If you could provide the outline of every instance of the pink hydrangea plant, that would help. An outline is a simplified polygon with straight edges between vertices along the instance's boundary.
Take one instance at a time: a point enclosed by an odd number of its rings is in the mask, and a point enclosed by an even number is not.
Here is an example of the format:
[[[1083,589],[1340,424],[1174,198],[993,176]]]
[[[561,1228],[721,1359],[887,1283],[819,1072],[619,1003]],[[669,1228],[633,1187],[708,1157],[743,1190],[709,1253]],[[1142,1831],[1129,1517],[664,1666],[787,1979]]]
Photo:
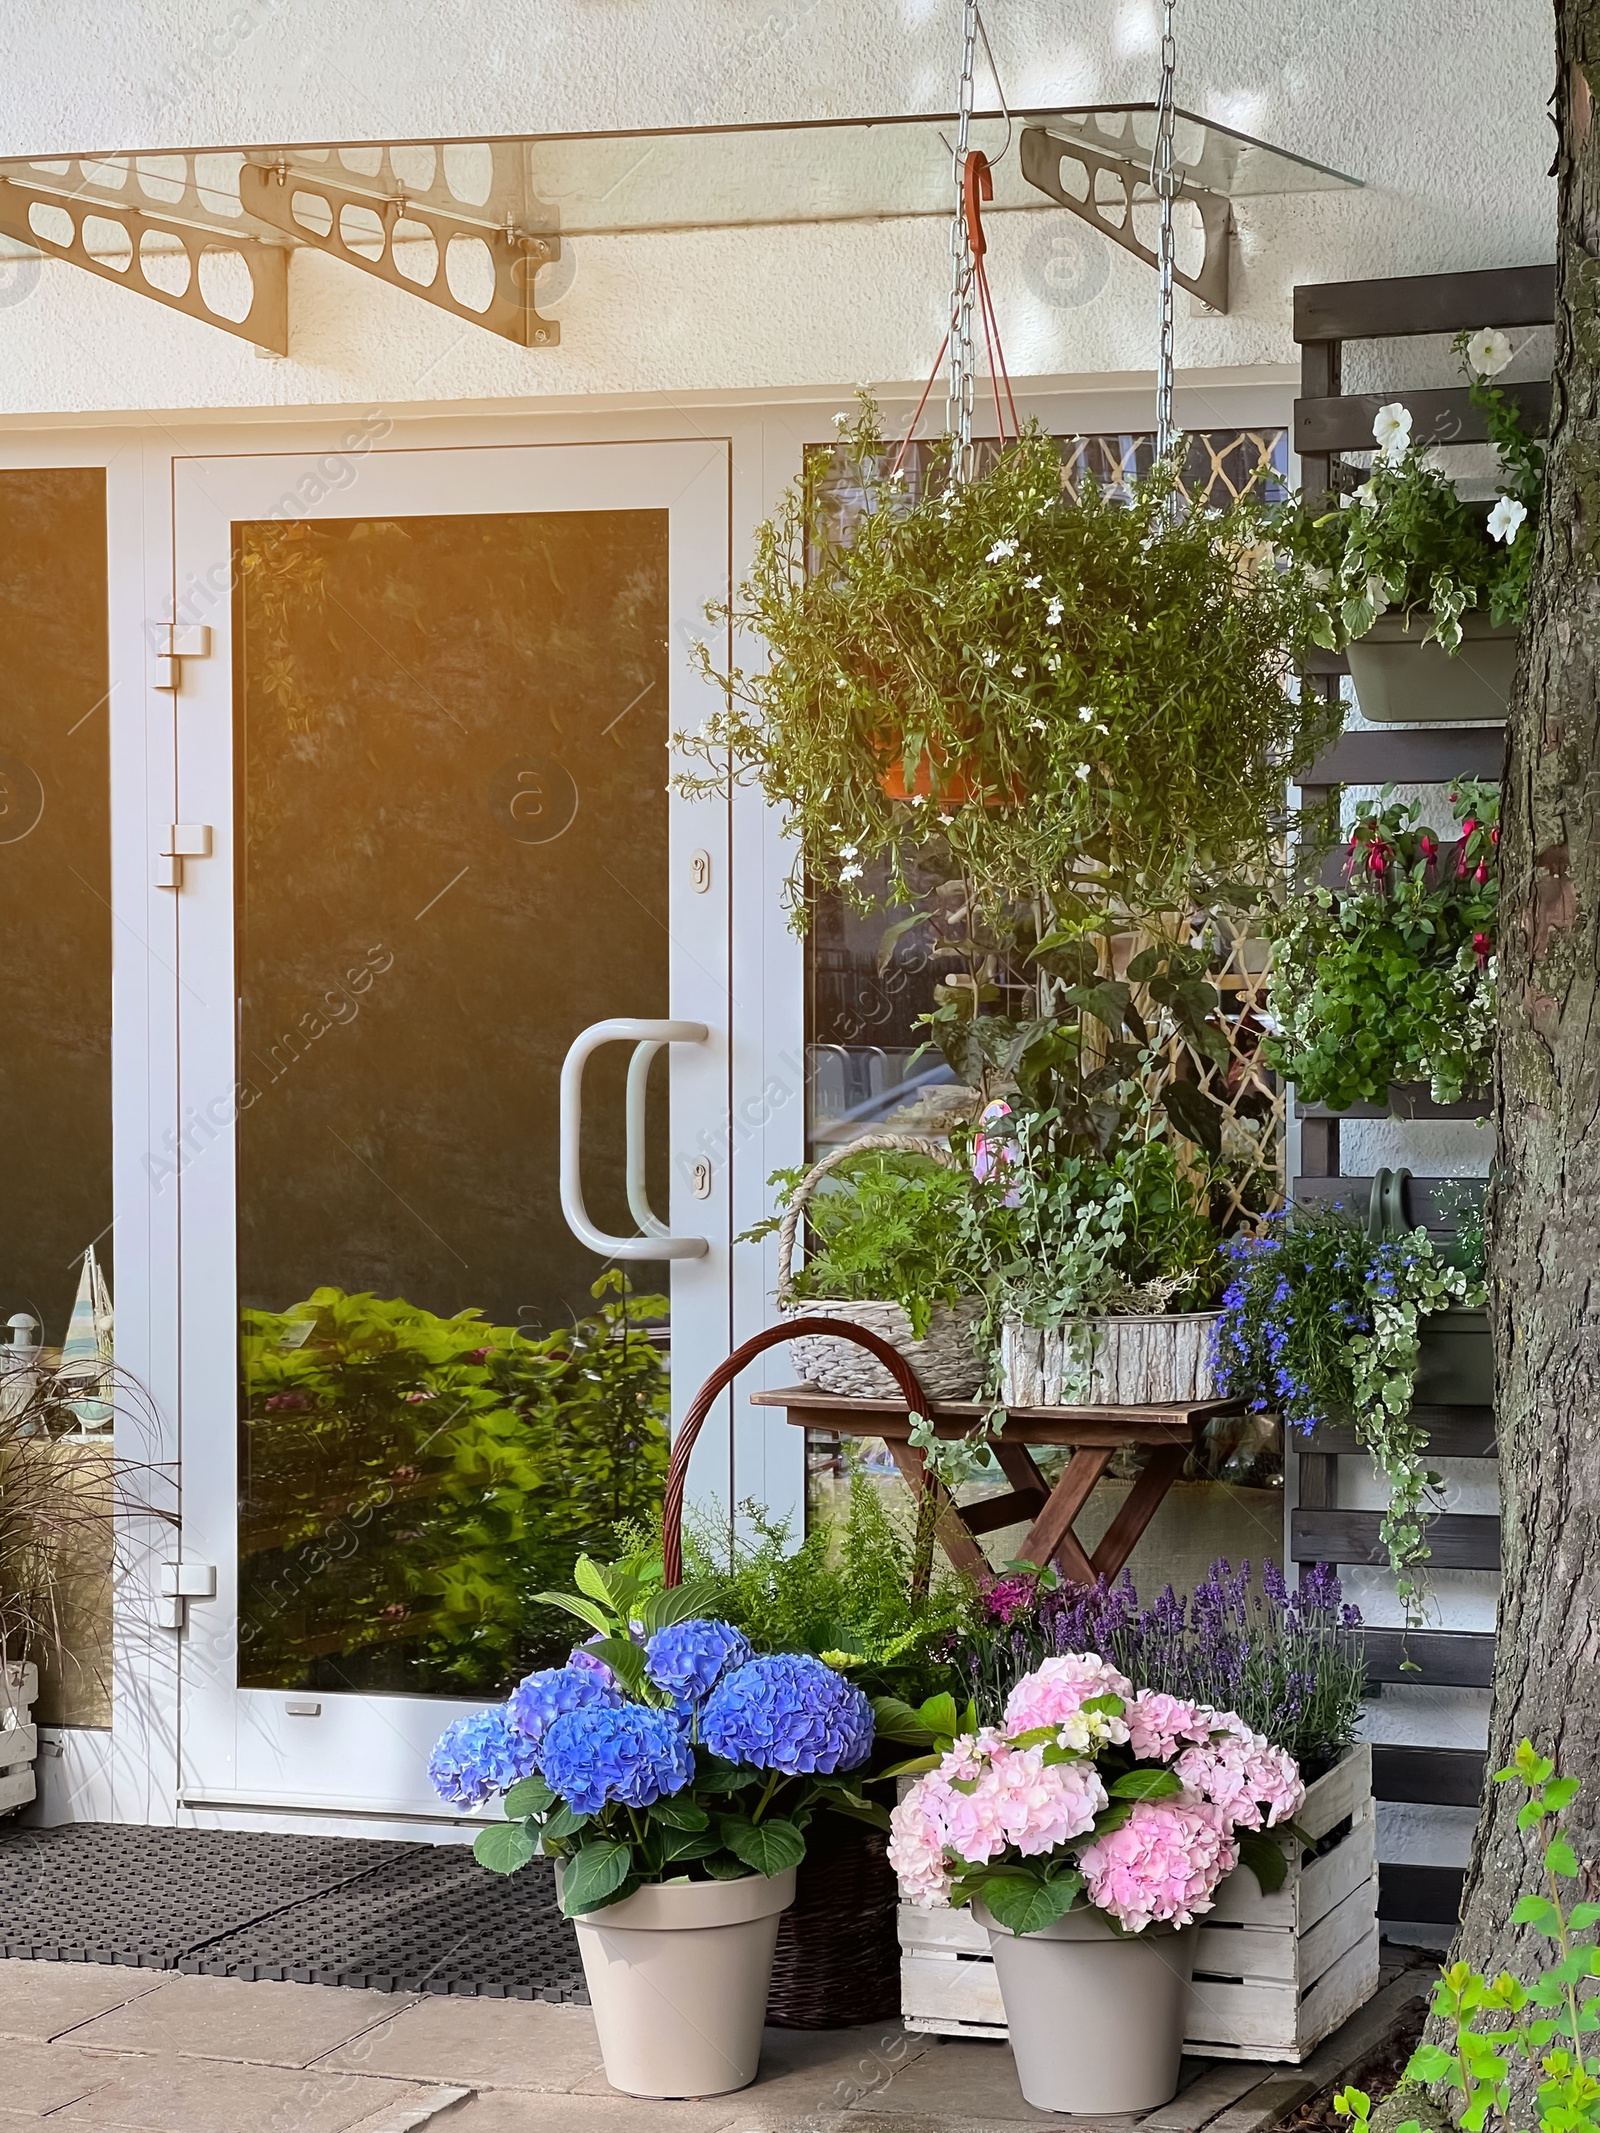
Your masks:
[[[947,1853],[970,1865],[987,1864],[1012,1847],[1024,1858],[1044,1855],[1089,1832],[1109,1796],[1094,1764],[1084,1759],[1046,1765],[1043,1747],[1015,1748],[999,1735],[989,1731],[958,1740],[936,1769],[920,1778],[892,1813],[889,1855],[908,1901],[929,1908],[948,1895]]]
[[[1220,1816],[1205,1807],[1176,1800],[1137,1802],[1127,1822],[1083,1848],[1079,1858],[1091,1903],[1111,1914],[1128,1931],[1139,1932],[1155,1922],[1182,1928],[1212,1906],[1214,1889],[1237,1862],[1237,1849]]]
[[[1259,1830],[1291,1819],[1305,1802],[1305,1788],[1295,1761],[1288,1753],[1252,1731],[1234,1713],[1211,1713],[1212,1738],[1179,1754],[1174,1766],[1188,1793],[1221,1809],[1234,1829]]]
[[[1213,1715],[1207,1708],[1162,1692],[1140,1690],[1129,1705],[1127,1716],[1130,1750],[1139,1761],[1170,1761],[1184,1744],[1202,1744],[1209,1741],[1213,1727]]]
[[[1014,1686],[1005,1708],[1005,1729],[1012,1736],[1048,1727],[1056,1729],[1060,1745],[1082,1754],[1102,1745],[1121,1744],[1130,1738],[1126,1718],[1110,1713],[1083,1713],[1083,1704],[1108,1695],[1131,1701],[1134,1689],[1125,1676],[1095,1653],[1052,1656]]]

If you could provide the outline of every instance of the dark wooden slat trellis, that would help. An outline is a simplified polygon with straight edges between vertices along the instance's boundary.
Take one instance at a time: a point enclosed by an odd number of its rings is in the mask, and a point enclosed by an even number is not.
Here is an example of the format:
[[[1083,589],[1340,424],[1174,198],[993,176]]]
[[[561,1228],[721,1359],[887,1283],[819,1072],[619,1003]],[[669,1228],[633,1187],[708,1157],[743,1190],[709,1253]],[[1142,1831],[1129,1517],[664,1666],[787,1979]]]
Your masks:
[[[1299,287],[1294,292],[1295,335],[1302,355],[1301,397],[1295,402],[1293,436],[1308,500],[1331,493],[1338,453],[1372,450],[1372,417],[1381,403],[1398,398],[1411,410],[1418,440],[1461,443],[1482,440],[1484,425],[1462,389],[1346,394],[1342,382],[1342,343],[1549,324],[1554,320],[1554,268],[1538,266]],[[1500,775],[1504,732],[1497,724],[1347,733],[1316,763],[1301,792],[1307,807],[1322,806],[1345,784],[1415,784]],[[1298,1507],[1291,1517],[1291,1555],[1300,1563],[1379,1563],[1376,1514],[1340,1508],[1339,1460],[1356,1452],[1353,1433],[1322,1429],[1300,1450]],[[1375,1688],[1488,1687],[1492,1677],[1494,1638],[1486,1632],[1367,1630],[1365,1641],[1369,1683]],[[1483,1781],[1483,1756],[1475,1751],[1381,1745],[1374,1752],[1374,1790],[1379,1799],[1437,1806],[1476,1805]],[[1363,1211],[1372,1181],[1342,1175],[1340,1114],[1299,1105],[1300,1165],[1290,1189],[1296,1200],[1337,1198]],[[1462,1869],[1394,1864],[1380,1869],[1379,1917],[1394,1923],[1452,1924],[1458,1914]],[[1498,1568],[1498,1518],[1446,1513],[1428,1527],[1434,1562],[1443,1567]],[[1443,1458],[1491,1459],[1494,1455],[1492,1409],[1429,1409],[1432,1449]],[[1356,1106],[1342,1116],[1360,1119],[1482,1116],[1484,1105],[1434,1106],[1423,1091],[1395,1090],[1388,1105]],[[1414,1178],[1408,1186],[1411,1218],[1441,1234],[1450,1226],[1434,1195],[1451,1180]],[[1517,403],[1539,425],[1549,417],[1550,385],[1533,380],[1516,388]],[[1317,663],[1323,686],[1335,694],[1347,662],[1331,655]]]

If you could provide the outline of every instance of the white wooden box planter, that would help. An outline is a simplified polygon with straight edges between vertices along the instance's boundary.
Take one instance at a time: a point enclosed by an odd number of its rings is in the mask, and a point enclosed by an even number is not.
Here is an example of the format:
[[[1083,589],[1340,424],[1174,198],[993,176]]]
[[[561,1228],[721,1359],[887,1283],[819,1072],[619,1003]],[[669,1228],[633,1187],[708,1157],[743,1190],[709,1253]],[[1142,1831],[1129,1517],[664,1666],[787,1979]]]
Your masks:
[[[1002,1324],[1001,1340],[1004,1403],[1009,1406],[1136,1406],[1198,1403],[1216,1398],[1213,1347],[1220,1312],[1114,1315],[1070,1321],[1058,1327],[1042,1328],[1009,1319]]]
[[[1185,2052],[1195,2056],[1298,2063],[1372,1995],[1378,1984],[1377,1874],[1370,1746],[1361,1742],[1310,1787],[1297,1824],[1317,1843],[1348,1822],[1348,1828],[1315,1856],[1306,1859],[1296,1838],[1283,1837],[1289,1873],[1280,1891],[1265,1897],[1247,1866],[1235,1871],[1200,1924]],[[908,2030],[995,2039],[1006,2038],[1005,2014],[986,1935],[966,1910],[900,1907],[902,2010]]]
[[[37,1749],[37,1730],[30,1717],[37,1694],[37,1670],[32,1664],[0,1664],[0,1814],[30,1803],[36,1797],[35,1764]]]

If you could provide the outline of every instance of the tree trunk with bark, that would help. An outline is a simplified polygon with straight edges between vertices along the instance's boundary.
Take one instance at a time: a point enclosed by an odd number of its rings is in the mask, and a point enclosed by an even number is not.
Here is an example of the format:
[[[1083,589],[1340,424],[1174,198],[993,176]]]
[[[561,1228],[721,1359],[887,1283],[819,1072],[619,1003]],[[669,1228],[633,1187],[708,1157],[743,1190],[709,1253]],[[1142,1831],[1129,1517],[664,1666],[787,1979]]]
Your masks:
[[[1504,1580],[1491,1723],[1490,1770],[1501,1767],[1524,1735],[1585,1787],[1565,1820],[1581,1860],[1600,1860],[1600,119],[1590,82],[1600,87],[1600,0],[1557,0],[1557,339],[1549,452],[1533,597],[1510,714],[1500,847],[1498,1161],[1491,1202],[1490,1307],[1495,1339]],[[1543,1945],[1507,1923],[1516,1898],[1538,1887],[1531,1841],[1514,1827],[1520,1789],[1490,1785],[1474,1844],[1457,1953],[1489,1973],[1536,1964]],[[1593,1896],[1600,1869],[1590,1864],[1582,1894]]]

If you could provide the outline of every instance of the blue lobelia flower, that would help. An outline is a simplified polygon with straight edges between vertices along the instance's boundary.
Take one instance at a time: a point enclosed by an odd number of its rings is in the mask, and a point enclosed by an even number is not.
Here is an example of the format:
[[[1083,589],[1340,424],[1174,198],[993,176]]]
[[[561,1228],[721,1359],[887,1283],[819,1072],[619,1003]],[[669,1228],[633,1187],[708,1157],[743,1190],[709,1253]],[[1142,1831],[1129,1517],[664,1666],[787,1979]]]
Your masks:
[[[754,1648],[740,1630],[720,1621],[698,1618],[674,1624],[655,1632],[647,1646],[647,1674],[652,1683],[671,1694],[679,1711],[697,1710],[725,1676],[752,1658]]]
[[[560,1715],[589,1707],[617,1707],[624,1701],[608,1668],[601,1670],[589,1665],[569,1664],[561,1668],[540,1670],[529,1675],[512,1692],[507,1705],[511,1724],[539,1749],[547,1731]]]
[[[870,1704],[861,1691],[810,1655],[759,1656],[730,1674],[719,1684],[701,1714],[701,1737],[713,1753],[731,1762],[797,1775],[853,1769],[865,1761],[873,1745],[874,1723]]]
[[[432,1751],[427,1771],[437,1794],[446,1801],[464,1808],[477,1807],[492,1793],[503,1792],[536,1770],[537,1752],[534,1743],[510,1724],[505,1706],[495,1706],[460,1719],[447,1728]]]
[[[575,1814],[595,1814],[611,1800],[638,1809],[677,1792],[692,1781],[695,1769],[694,1754],[681,1719],[674,1713],[631,1704],[619,1708],[597,1707],[566,1712],[549,1727],[542,1747],[543,1775],[546,1782]]]

